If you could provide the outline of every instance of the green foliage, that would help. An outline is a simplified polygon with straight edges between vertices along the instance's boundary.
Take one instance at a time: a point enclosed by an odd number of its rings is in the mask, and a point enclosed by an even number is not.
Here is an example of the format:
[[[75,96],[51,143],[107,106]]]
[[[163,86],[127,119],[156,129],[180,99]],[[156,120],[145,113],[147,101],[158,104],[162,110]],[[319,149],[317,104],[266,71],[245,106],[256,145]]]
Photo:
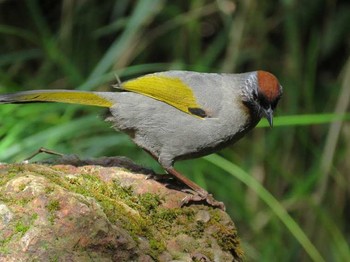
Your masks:
[[[316,260],[312,254],[319,253],[326,261],[350,261],[349,238],[349,160],[349,102],[350,64],[349,53],[350,7],[346,0],[334,1],[253,1],[249,0],[187,1],[143,0],[137,1],[4,1],[0,3],[0,93],[34,89],[59,89],[110,90],[116,74],[123,80],[150,72],[175,69],[215,72],[238,72],[262,69],[273,72],[279,79],[284,88],[284,94],[276,113],[275,128],[264,129],[268,123],[264,121],[245,138],[231,148],[223,150],[220,154],[250,175],[263,190],[274,196],[274,200],[264,198],[255,187],[229,175],[217,158],[201,159],[179,162],[176,168],[203,186],[224,202],[239,230],[248,260],[265,261],[309,261],[308,254]],[[0,105],[0,161],[20,161],[42,146],[69,154],[78,154],[81,158],[108,155],[125,155],[144,165],[161,171],[155,161],[131,143],[126,135],[117,133],[97,117],[105,113],[100,109],[80,106],[52,104]],[[276,206],[288,212],[292,225],[285,227],[276,210]],[[148,208],[158,204],[156,199]],[[304,244],[310,240],[313,247]]]

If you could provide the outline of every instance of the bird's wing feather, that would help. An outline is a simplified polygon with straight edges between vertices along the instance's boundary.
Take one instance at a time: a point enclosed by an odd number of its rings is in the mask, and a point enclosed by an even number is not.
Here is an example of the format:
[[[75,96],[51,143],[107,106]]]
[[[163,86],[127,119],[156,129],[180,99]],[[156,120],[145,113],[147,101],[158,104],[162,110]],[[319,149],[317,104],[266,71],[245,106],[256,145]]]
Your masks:
[[[219,108],[219,103],[213,103],[214,99],[219,99],[216,101],[220,101],[220,97],[222,93],[217,86],[218,74],[214,78],[214,74],[209,74],[181,71],[168,71],[158,73],[150,74],[122,83],[118,88],[148,96],[168,104],[188,114],[203,118],[205,117],[212,116]]]

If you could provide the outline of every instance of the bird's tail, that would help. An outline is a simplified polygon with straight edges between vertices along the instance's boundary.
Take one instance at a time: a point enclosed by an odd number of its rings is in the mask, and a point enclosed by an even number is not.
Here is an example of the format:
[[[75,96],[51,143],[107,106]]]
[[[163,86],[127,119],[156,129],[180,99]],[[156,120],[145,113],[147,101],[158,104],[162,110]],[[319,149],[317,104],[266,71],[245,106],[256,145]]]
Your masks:
[[[46,102],[56,102],[78,104],[105,107],[110,107],[114,104],[111,98],[111,92],[90,92],[84,91],[62,90],[35,90],[31,91],[26,91],[10,94],[0,95],[0,104],[10,104],[23,103]]]

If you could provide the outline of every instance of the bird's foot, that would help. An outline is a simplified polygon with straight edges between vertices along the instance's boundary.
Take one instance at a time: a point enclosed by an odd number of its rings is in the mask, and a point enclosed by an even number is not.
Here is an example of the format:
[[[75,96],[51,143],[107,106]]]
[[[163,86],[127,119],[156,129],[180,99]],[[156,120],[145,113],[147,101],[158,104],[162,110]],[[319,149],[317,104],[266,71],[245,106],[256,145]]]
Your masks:
[[[180,181],[186,185],[189,186],[187,187],[191,189],[194,191],[191,191],[192,194],[185,197],[181,202],[181,206],[183,206],[190,203],[191,202],[202,203],[206,203],[211,206],[214,207],[220,208],[221,210],[225,211],[225,206],[223,202],[220,202],[214,199],[212,195],[195,183],[184,176],[173,168],[165,168],[166,171],[170,174],[174,176]]]
[[[215,200],[213,196],[207,192],[203,190],[203,192],[192,191],[192,195],[189,195],[184,198],[181,202],[181,206],[184,206],[192,202],[200,203],[203,202],[213,207],[218,208],[224,211],[226,210],[224,203],[219,201]]]

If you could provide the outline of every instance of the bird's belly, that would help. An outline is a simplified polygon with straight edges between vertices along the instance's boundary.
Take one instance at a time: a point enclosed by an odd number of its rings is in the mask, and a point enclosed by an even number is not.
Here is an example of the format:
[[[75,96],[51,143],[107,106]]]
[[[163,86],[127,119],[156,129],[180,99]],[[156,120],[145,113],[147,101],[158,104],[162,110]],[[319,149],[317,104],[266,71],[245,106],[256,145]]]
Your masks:
[[[196,148],[189,148],[181,154],[177,155],[174,160],[180,160],[196,158],[208,155],[219,151],[224,148],[233,144],[237,141],[249,131],[245,129],[232,135],[229,137],[224,137],[212,139],[210,136],[206,141],[206,142],[198,144]]]
[[[143,96],[132,93],[121,93],[121,102],[111,109],[112,119],[116,128],[129,134],[135,143],[149,152],[154,156],[158,158],[165,156],[169,161],[173,160],[194,158],[206,155],[215,152],[236,141],[252,128],[251,126],[246,124],[241,125],[237,123],[245,123],[246,119],[242,119],[243,115],[236,112],[238,111],[227,112],[227,117],[207,118],[203,119],[183,112],[162,102]]]

